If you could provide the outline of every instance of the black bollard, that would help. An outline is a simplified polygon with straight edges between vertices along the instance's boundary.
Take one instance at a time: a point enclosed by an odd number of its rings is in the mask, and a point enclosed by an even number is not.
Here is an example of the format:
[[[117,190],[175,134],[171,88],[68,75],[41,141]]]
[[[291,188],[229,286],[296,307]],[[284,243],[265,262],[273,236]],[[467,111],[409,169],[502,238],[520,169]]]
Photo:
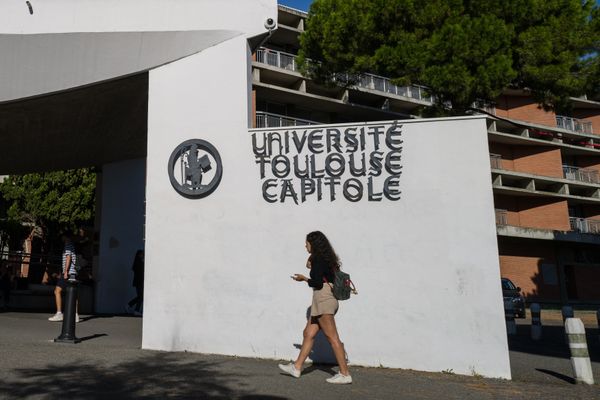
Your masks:
[[[82,341],[75,336],[75,329],[76,303],[78,287],[79,283],[74,276],[70,276],[67,282],[63,322],[61,335],[54,340],[54,342],[67,343],[75,344]]]

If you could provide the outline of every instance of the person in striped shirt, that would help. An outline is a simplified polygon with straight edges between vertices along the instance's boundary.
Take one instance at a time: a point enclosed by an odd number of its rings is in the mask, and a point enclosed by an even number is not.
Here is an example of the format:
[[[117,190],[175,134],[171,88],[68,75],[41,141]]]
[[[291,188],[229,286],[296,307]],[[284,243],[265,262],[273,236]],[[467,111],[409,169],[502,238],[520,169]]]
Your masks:
[[[49,318],[49,321],[58,322],[63,320],[62,305],[62,292],[67,286],[67,280],[71,277],[75,278],[77,274],[76,264],[77,266],[77,257],[74,244],[73,243],[71,235],[65,232],[62,236],[62,240],[64,244],[64,247],[62,255],[62,265],[61,274],[58,279],[54,292],[57,312],[56,314]],[[76,322],[79,322],[79,316],[76,311]],[[77,303],[76,310],[78,309],[78,301]]]

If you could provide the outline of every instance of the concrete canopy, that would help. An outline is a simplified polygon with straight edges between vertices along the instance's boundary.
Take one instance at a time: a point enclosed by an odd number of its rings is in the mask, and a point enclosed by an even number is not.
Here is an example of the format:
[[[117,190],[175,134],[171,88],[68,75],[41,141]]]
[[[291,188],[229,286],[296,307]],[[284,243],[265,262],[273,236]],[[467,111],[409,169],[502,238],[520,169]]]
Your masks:
[[[148,86],[148,73],[143,73],[129,77],[87,87],[0,105],[0,175],[19,174],[95,166],[126,159],[145,157],[146,153]]]
[[[276,17],[275,0],[246,1],[242,0],[169,0],[47,0],[42,2],[3,2],[0,6],[0,175],[90,166],[125,159],[145,156],[148,85],[147,71],[200,52],[237,36],[256,37],[265,33],[264,20]],[[231,17],[231,9],[238,10],[244,17]]]

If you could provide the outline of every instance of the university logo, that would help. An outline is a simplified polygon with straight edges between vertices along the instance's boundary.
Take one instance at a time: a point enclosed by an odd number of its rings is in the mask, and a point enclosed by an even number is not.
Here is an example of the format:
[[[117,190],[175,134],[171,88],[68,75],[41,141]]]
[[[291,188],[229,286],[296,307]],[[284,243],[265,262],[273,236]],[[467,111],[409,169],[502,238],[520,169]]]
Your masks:
[[[168,172],[171,184],[178,193],[185,197],[192,198],[202,198],[207,196],[216,190],[221,180],[222,174],[222,164],[220,156],[215,147],[207,141],[200,139],[192,139],[184,142],[177,146],[170,156],[168,166]]]

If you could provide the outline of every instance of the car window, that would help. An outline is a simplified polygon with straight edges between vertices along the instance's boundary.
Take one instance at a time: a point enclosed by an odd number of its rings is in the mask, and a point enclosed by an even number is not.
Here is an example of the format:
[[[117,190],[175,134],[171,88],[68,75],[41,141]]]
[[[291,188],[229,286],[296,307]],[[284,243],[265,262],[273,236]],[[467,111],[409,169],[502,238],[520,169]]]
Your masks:
[[[505,290],[516,290],[516,288],[513,283],[510,280],[504,279],[501,280],[502,284],[502,289]]]

